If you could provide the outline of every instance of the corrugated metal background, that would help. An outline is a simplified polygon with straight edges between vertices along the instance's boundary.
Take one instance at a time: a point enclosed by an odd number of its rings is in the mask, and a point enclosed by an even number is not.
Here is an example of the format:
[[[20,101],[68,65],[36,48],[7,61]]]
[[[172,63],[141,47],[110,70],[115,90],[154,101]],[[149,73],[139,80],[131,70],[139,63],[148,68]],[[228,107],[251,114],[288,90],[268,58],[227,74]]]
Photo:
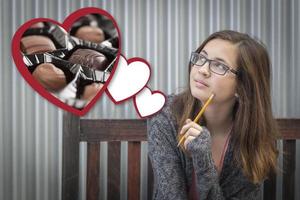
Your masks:
[[[153,1],[131,0],[100,1],[92,0],[29,0],[21,1],[13,0],[9,1],[1,0],[1,26],[0,34],[1,54],[0,79],[1,83],[0,100],[0,200],[60,200],[61,186],[62,126],[62,111],[58,109],[35,93],[19,74],[12,60],[11,53],[11,40],[14,33],[21,24],[35,17],[47,17],[62,21],[68,14],[82,7],[93,6],[105,9],[113,15],[120,26],[123,42],[123,54],[128,57],[141,57],[146,59],[151,65],[153,73],[149,85],[152,89],[159,89],[167,94],[181,90],[185,86],[187,75],[187,64],[190,52],[196,48],[210,33],[222,29],[232,29],[248,33],[253,36],[260,38],[267,45],[273,64],[273,84],[272,88],[274,113],[276,117],[300,117],[300,67],[300,43],[299,36],[300,30],[299,17],[300,3],[296,0],[285,1],[277,0],[260,1],[256,0],[201,1],[193,0],[188,1],[178,0]],[[104,95],[85,118],[137,118],[132,101],[116,106]],[[126,197],[126,155],[127,145],[122,143],[122,170],[121,174],[122,190],[122,196]],[[81,156],[81,177],[85,177],[85,160],[86,144],[82,143]],[[300,186],[300,159],[296,163],[297,171],[296,186]],[[143,144],[143,161],[142,173],[145,169],[147,145]],[[142,177],[142,198],[145,194],[145,177]],[[300,142],[297,140],[297,157],[300,158]],[[80,193],[83,198],[86,190],[81,189]],[[296,199],[300,199],[300,193],[297,189]],[[101,157],[106,155],[104,145]],[[105,184],[105,176],[100,179]],[[107,195],[102,191],[102,198]],[[278,195],[282,190],[278,188]],[[278,183],[283,179],[279,178]]]

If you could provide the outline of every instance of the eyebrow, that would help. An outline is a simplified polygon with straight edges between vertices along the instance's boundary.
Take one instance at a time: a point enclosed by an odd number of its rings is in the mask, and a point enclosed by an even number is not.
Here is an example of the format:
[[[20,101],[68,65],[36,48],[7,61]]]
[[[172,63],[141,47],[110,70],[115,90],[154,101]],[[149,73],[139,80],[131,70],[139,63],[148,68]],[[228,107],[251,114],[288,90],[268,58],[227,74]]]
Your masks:
[[[218,57],[214,59],[222,62],[226,64],[227,65],[229,65],[224,59],[220,58],[219,59]],[[201,50],[200,54],[201,52],[207,55],[209,54],[204,50]]]

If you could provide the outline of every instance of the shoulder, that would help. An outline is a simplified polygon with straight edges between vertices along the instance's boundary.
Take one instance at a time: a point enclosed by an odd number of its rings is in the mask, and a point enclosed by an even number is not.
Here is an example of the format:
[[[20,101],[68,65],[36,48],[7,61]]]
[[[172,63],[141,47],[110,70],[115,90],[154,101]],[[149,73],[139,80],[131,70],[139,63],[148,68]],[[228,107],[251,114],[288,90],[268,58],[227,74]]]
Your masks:
[[[176,121],[174,116],[172,112],[172,105],[175,98],[175,95],[173,94],[166,96],[166,102],[162,109],[157,113],[147,120],[151,122],[151,121],[159,119],[164,120],[162,121],[168,120],[172,122],[174,122]]]
[[[148,135],[154,134],[158,132],[170,133],[171,132],[173,133],[177,131],[177,125],[176,120],[172,112],[172,106],[175,96],[176,95],[172,94],[167,96],[165,105],[164,106],[161,110],[161,111],[154,115],[150,118],[147,119],[147,125]]]

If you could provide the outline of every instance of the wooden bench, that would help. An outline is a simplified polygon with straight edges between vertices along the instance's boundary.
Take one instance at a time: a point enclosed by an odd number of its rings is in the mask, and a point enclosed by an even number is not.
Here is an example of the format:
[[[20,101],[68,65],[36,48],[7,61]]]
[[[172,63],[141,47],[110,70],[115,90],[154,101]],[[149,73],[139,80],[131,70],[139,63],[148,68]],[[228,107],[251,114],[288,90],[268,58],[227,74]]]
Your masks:
[[[140,120],[136,119],[128,120],[111,120],[97,119],[95,120],[83,119],[64,112],[63,123],[63,160],[62,183],[62,200],[74,200],[78,199],[79,183],[79,143],[83,141],[87,142],[87,169],[86,192],[86,199],[89,200],[99,199],[100,187],[100,143],[104,141],[108,142],[108,148],[107,195],[107,199],[120,199],[120,153],[121,141],[128,141],[128,171],[127,192],[128,200],[135,200],[140,198],[140,168],[141,142],[147,140],[146,120]],[[295,189],[296,139],[300,139],[300,119],[277,119],[282,134],[283,144],[283,168],[282,195],[283,199],[291,200],[295,199]],[[263,193],[264,200],[276,200],[276,175],[264,182]],[[151,199],[153,184],[153,172],[149,161],[148,164],[148,184],[147,193],[148,199]]]

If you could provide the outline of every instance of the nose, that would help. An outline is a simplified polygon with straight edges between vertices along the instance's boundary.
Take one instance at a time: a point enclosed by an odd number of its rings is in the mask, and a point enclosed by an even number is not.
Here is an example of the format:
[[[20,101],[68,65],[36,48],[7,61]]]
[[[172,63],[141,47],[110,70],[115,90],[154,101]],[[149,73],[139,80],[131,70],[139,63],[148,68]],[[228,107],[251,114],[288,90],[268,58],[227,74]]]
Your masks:
[[[207,62],[203,65],[204,66],[199,67],[198,72],[203,74],[203,75],[207,77],[208,76],[210,76],[209,64],[211,63]]]

